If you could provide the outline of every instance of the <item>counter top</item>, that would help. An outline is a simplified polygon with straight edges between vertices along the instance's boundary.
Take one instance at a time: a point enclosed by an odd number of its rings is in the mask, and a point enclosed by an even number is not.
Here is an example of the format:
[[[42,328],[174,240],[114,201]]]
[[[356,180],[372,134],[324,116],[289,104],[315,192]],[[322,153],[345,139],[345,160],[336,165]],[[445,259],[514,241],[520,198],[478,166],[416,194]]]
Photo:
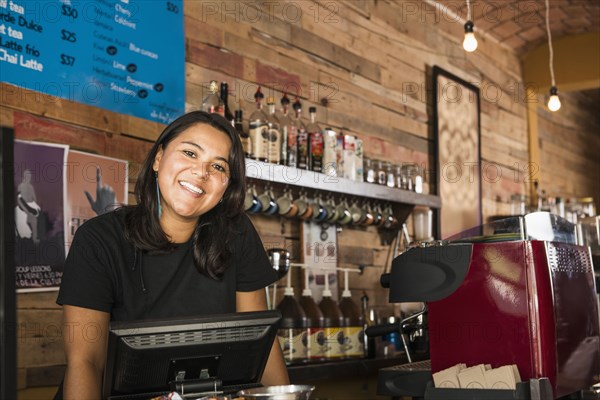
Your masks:
[[[369,359],[365,358],[357,359],[348,359],[336,361],[331,361],[310,363],[299,365],[290,365],[287,367],[290,381],[294,383],[307,383],[322,380],[327,380],[372,375],[376,374],[379,369],[396,365],[408,363],[408,361],[404,353],[393,357],[383,358],[375,358]]]

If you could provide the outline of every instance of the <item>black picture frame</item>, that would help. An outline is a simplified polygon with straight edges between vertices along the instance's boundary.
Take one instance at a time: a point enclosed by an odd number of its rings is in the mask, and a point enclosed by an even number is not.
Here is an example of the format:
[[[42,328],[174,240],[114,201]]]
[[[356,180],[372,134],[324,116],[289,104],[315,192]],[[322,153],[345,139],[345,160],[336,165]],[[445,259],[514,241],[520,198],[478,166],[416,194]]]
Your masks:
[[[14,179],[13,175],[14,161],[13,157],[14,133],[12,129],[0,126],[0,187],[1,191],[0,200],[0,338],[0,399],[16,399],[16,294],[14,248]]]
[[[432,72],[433,84],[433,124],[435,159],[435,171],[437,192],[441,199],[442,207],[436,211],[437,234],[442,239],[450,238],[463,231],[481,226],[482,222],[481,142],[480,101],[480,92],[478,87],[435,65]]]

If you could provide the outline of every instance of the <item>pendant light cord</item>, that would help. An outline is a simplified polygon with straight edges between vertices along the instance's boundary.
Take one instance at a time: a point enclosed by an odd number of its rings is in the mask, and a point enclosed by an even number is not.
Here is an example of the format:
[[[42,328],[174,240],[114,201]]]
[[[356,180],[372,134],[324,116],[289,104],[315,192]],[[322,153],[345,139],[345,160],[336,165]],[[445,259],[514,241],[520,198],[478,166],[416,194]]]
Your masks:
[[[466,0],[467,10],[467,21],[471,21],[471,13],[470,0]]]
[[[546,27],[548,39],[549,55],[549,63],[551,79],[551,86],[555,88],[555,81],[553,63],[553,57],[554,59],[553,50],[551,37],[551,33],[549,19],[549,0],[545,0],[546,12]]]

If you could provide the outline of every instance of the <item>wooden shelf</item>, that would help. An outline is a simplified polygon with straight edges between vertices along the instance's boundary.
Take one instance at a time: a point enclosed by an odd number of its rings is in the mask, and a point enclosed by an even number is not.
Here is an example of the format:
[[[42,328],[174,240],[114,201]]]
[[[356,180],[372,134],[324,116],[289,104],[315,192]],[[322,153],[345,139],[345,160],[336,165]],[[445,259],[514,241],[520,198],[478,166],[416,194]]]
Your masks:
[[[345,178],[333,177],[321,173],[275,164],[267,163],[251,159],[246,159],[246,176],[250,178],[280,184],[294,186],[323,191],[362,197],[403,204],[424,206],[435,208],[441,208],[441,200],[439,196],[423,194],[419,194],[414,192],[370,183],[353,181]]]

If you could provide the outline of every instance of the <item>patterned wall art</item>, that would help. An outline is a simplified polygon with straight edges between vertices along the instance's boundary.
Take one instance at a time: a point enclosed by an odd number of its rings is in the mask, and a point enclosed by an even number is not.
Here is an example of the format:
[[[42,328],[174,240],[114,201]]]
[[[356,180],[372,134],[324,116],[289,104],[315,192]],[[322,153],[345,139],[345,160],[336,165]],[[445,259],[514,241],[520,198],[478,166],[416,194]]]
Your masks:
[[[441,239],[446,239],[462,231],[482,225],[481,189],[480,128],[480,93],[477,87],[434,65],[433,72],[433,91],[435,98],[433,107],[434,117],[434,136],[436,151],[436,169],[438,193],[442,201],[442,206],[437,215],[437,231]]]

